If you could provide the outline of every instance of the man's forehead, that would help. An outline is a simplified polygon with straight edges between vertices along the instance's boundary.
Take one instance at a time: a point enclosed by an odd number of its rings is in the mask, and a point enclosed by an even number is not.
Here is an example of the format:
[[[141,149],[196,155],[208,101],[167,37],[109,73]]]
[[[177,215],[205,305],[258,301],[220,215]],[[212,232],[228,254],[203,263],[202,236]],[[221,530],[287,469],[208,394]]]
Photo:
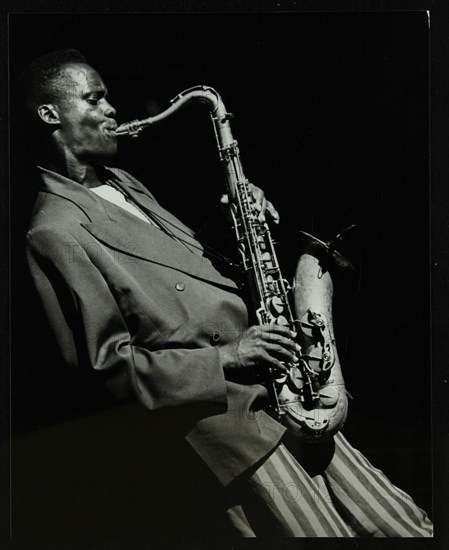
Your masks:
[[[93,68],[88,65],[82,64],[67,64],[62,71],[62,75],[69,81],[72,86],[81,87],[84,91],[88,88],[105,89],[104,83],[99,74]]]

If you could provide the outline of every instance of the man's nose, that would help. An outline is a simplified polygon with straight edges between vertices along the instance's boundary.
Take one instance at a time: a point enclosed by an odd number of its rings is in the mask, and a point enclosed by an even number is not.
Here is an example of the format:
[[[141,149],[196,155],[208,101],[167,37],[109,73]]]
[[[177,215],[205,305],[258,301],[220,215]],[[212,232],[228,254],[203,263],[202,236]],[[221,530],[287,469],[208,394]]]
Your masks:
[[[106,117],[115,117],[116,113],[116,111],[114,107],[106,100],[105,101],[105,106],[104,113]]]

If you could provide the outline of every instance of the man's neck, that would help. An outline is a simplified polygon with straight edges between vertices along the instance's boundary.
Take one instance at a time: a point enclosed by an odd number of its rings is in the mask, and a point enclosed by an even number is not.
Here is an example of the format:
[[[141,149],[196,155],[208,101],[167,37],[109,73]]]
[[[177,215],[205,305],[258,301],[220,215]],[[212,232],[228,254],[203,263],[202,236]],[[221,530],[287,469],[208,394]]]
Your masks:
[[[47,163],[49,168],[50,169],[88,188],[92,188],[97,187],[103,184],[98,175],[98,172],[95,166],[86,162],[81,162],[77,160],[64,158],[50,158]]]

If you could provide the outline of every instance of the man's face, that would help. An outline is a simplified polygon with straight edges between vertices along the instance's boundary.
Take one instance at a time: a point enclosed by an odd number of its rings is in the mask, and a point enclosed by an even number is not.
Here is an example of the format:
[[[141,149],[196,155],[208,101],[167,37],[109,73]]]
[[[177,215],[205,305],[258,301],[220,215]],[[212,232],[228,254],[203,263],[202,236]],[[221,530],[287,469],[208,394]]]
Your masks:
[[[60,125],[58,138],[67,156],[75,159],[92,163],[102,162],[113,157],[117,150],[117,138],[114,131],[117,126],[115,119],[115,110],[107,101],[107,90],[101,78],[95,70],[88,65],[80,64],[69,64],[63,69],[62,82],[66,91],[64,95],[56,104],[59,116]]]

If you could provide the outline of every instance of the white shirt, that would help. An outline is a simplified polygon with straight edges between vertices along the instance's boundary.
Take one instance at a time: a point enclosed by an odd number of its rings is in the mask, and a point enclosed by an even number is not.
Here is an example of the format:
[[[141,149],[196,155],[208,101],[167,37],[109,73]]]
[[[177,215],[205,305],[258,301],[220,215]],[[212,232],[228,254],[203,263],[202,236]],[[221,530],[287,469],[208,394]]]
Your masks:
[[[131,203],[126,200],[123,194],[110,185],[101,185],[90,189],[96,194],[112,203],[117,205],[131,213],[146,222],[151,224],[150,220]]]

